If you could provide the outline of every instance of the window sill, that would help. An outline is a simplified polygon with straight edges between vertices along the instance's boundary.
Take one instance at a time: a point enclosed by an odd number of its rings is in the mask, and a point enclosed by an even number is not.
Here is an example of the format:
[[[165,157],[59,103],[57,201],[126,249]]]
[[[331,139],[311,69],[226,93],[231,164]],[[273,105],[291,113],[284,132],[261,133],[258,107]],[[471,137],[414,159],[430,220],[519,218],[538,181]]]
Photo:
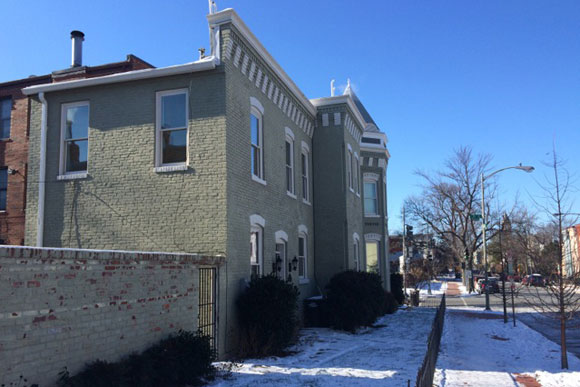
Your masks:
[[[154,168],[154,172],[159,173],[167,173],[181,171],[185,171],[189,168],[187,164],[181,164],[179,165],[173,165],[159,166]]]
[[[267,185],[267,182],[259,177],[255,175],[252,174],[252,180],[265,186]]]
[[[381,215],[377,214],[365,214],[364,217],[369,218],[381,218]]]
[[[297,199],[297,196],[294,194],[288,191],[286,192],[288,196],[294,199]]]
[[[299,283],[300,285],[309,284],[310,282],[311,281],[307,278],[299,278]]]
[[[57,176],[57,180],[60,181],[73,180],[80,179],[84,179],[88,178],[88,173],[86,172],[82,173],[75,173],[60,175]]]
[[[311,206],[312,204],[311,202],[303,199],[302,202],[307,205]]]

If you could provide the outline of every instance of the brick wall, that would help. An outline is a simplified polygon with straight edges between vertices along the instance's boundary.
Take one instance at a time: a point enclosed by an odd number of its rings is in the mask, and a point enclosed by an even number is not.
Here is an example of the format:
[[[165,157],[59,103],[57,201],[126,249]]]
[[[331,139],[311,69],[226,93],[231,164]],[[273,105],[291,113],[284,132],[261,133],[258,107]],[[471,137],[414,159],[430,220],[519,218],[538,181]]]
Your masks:
[[[134,351],[139,351],[180,329],[194,331],[197,327],[198,293],[198,267],[203,266],[220,266],[225,258],[185,254],[145,253],[134,252],[23,248],[23,247],[0,247],[0,371],[0,384],[17,383],[20,374],[28,379],[28,384],[38,383],[42,386],[54,383],[60,370],[65,366],[74,374],[87,362],[99,359],[114,361]]]

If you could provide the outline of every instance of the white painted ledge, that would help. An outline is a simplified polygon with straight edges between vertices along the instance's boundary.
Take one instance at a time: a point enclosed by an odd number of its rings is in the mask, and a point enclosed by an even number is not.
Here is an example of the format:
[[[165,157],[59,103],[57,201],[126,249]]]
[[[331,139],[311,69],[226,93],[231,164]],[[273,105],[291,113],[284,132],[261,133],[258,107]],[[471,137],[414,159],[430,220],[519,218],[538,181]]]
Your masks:
[[[153,172],[160,173],[167,173],[179,171],[185,171],[189,169],[188,165],[184,164],[182,165],[172,165],[155,167]]]
[[[74,180],[79,179],[84,179],[88,178],[88,173],[86,172],[82,173],[74,173],[62,175],[58,175],[57,178],[58,181]]]

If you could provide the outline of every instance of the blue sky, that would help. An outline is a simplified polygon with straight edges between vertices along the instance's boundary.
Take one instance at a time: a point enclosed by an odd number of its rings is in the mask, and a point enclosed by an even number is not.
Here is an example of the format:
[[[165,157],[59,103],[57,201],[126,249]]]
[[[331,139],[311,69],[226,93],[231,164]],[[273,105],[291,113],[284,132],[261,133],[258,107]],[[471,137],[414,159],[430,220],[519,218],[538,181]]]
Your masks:
[[[539,193],[535,179],[540,179],[547,170],[542,165],[555,137],[558,152],[567,161],[570,172],[578,174],[580,163],[580,1],[462,1],[307,1],[217,0],[218,9],[233,7],[280,64],[309,98],[328,96],[331,78],[344,85],[350,77],[359,96],[381,129],[387,133],[392,157],[389,167],[389,204],[391,232],[400,228],[400,210],[404,198],[420,191],[418,178],[412,174],[416,169],[437,170],[456,147],[469,144],[477,152],[491,153],[496,168],[522,163],[536,165],[537,171],[530,175],[517,171],[507,171],[498,176],[502,202],[510,203],[518,192],[523,201]],[[68,67],[70,63],[70,31],[77,28],[85,33],[84,64],[94,65],[123,60],[130,52],[159,67],[188,62],[197,58],[198,47],[208,47],[207,0],[127,1],[2,0],[4,20],[0,24],[0,42],[3,48],[0,64],[0,82],[42,74]],[[574,210],[580,212],[580,201]]]

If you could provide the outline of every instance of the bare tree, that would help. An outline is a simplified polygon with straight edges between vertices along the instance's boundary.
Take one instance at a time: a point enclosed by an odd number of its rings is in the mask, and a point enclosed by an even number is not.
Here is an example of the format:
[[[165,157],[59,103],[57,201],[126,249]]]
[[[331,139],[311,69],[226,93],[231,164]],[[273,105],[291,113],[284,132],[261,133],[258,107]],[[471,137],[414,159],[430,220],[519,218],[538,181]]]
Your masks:
[[[552,220],[536,233],[536,245],[540,246],[540,251],[531,257],[534,263],[535,268],[541,270],[548,278],[545,284],[547,296],[543,295],[539,288],[524,295],[532,307],[545,316],[559,320],[560,326],[561,356],[561,368],[568,369],[566,334],[567,322],[575,317],[580,312],[580,271],[576,265],[565,267],[564,262],[563,250],[564,242],[563,238],[565,229],[579,219],[571,212],[573,204],[568,195],[574,190],[570,175],[562,162],[558,157],[554,147],[552,153],[552,160],[545,165],[551,169],[552,177],[546,176],[546,183],[538,183],[545,195],[542,201],[534,199],[539,208],[549,215]],[[535,295],[531,300],[530,294]]]
[[[470,147],[461,147],[446,161],[444,170],[432,173],[417,170],[416,174],[424,180],[423,191],[421,195],[408,198],[405,202],[405,207],[412,218],[429,226],[450,248],[459,262],[466,260],[467,269],[473,270],[473,254],[481,245],[483,241],[480,221],[474,216],[481,212],[481,174],[488,171],[491,157],[485,154],[474,156]],[[485,192],[491,203],[495,192],[495,187],[490,180],[486,180]],[[474,291],[472,276],[469,282],[469,292]],[[491,214],[490,208],[486,208],[486,213]],[[493,237],[493,233],[489,233],[488,238]]]

